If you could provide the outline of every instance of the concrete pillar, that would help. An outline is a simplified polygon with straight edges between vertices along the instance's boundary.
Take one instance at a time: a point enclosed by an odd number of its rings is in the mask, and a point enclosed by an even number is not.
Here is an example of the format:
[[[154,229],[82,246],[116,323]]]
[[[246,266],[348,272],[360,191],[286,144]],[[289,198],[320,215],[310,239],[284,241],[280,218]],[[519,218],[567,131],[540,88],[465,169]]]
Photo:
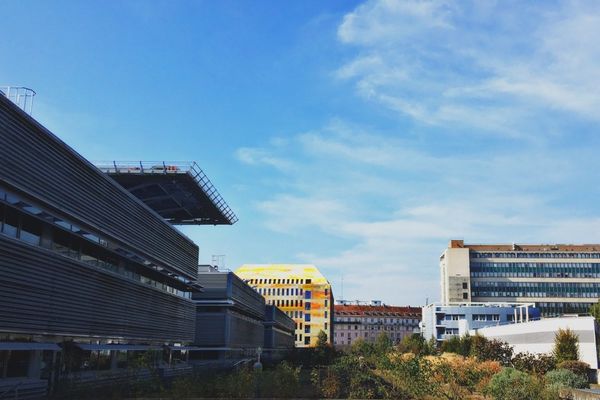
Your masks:
[[[523,322],[523,307],[519,307],[520,318],[520,322]]]
[[[517,323],[518,322],[517,315],[517,310],[518,309],[514,308],[514,323]]]
[[[526,320],[527,322],[529,321],[529,317],[528,306],[525,307],[526,316]]]
[[[33,351],[29,351],[29,359],[28,370],[27,377],[35,379],[40,379],[41,375],[41,366],[42,354],[41,350],[35,350]]]

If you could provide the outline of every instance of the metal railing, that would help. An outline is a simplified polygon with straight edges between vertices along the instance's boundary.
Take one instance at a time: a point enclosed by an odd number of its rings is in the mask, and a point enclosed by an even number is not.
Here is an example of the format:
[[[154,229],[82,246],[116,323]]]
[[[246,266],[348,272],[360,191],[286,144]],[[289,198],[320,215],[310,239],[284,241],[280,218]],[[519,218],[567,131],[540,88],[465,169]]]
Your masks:
[[[0,86],[0,93],[10,100],[18,106],[25,112],[30,115],[32,114],[33,102],[36,92],[30,88],[19,86]]]
[[[101,170],[106,173],[133,174],[186,174],[192,177],[206,195],[231,224],[235,224],[239,219],[227,204],[217,189],[196,162],[158,161],[113,161],[111,162],[96,162],[95,165]]]

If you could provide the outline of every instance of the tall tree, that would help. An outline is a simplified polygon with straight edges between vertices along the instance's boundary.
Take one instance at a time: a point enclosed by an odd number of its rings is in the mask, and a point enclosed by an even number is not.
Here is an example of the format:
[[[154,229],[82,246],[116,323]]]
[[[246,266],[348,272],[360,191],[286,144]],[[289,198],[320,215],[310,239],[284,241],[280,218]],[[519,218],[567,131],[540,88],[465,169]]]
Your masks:
[[[568,329],[559,329],[555,336],[555,341],[553,353],[558,363],[565,361],[577,361],[579,358],[579,337],[571,329],[567,328]]]

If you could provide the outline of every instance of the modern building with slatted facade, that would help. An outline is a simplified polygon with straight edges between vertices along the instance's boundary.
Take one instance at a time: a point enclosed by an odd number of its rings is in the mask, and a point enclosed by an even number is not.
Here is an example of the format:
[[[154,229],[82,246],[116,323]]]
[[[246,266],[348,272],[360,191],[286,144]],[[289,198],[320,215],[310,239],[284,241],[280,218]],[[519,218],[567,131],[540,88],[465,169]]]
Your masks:
[[[23,376],[53,382],[66,370],[59,366],[69,349],[76,349],[79,356],[87,357],[88,361],[72,368],[80,372],[90,369],[114,369],[125,364],[127,351],[137,351],[193,343],[195,339],[196,307],[190,296],[197,287],[198,246],[173,226],[160,207],[154,207],[87,160],[0,93],[0,381]],[[189,217],[187,222],[197,217],[196,224],[230,224],[238,220],[223,202],[216,203],[215,189],[206,186],[194,188],[195,194],[211,215]],[[199,177],[188,174],[185,185]],[[154,169],[154,177],[170,171]]]

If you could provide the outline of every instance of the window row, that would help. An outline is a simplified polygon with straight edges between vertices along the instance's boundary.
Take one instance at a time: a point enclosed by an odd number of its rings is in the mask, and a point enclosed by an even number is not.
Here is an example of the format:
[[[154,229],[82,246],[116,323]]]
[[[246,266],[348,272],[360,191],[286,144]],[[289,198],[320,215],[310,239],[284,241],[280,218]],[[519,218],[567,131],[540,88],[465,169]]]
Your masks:
[[[64,221],[45,217],[46,213],[35,207],[30,206],[25,202],[11,195],[6,196],[6,192],[0,191],[0,233],[22,241],[35,246],[40,246],[54,251],[59,254],[97,267],[102,268],[178,296],[187,298],[191,298],[191,292],[182,291],[172,286],[154,279],[144,274],[130,261],[122,258],[97,242],[88,238],[89,234],[80,230],[76,232],[65,227]],[[27,212],[36,214],[32,216]]]
[[[596,278],[600,277],[600,263],[529,263],[525,262],[519,263],[503,263],[481,262],[475,262],[471,264],[470,273],[471,277],[550,277],[573,278]]]
[[[584,298],[591,298],[600,297],[600,283],[557,282],[472,282],[472,296],[479,297],[561,297]]]
[[[267,304],[274,305],[278,307],[303,307],[307,310],[310,310],[310,306],[306,307],[311,303],[306,302],[305,304],[303,300],[291,300],[271,299],[267,299],[266,302]]]
[[[558,258],[581,259],[600,259],[600,252],[524,252],[520,251],[514,252],[486,252],[470,251],[470,258]]]
[[[245,279],[245,282],[253,285],[257,284],[261,285],[266,284],[285,284],[289,285],[304,284],[311,284],[313,280],[309,279],[276,279],[267,278],[263,279]]]
[[[304,290],[300,288],[262,288],[258,287],[260,288],[255,288],[256,291],[264,296],[304,296]]]

